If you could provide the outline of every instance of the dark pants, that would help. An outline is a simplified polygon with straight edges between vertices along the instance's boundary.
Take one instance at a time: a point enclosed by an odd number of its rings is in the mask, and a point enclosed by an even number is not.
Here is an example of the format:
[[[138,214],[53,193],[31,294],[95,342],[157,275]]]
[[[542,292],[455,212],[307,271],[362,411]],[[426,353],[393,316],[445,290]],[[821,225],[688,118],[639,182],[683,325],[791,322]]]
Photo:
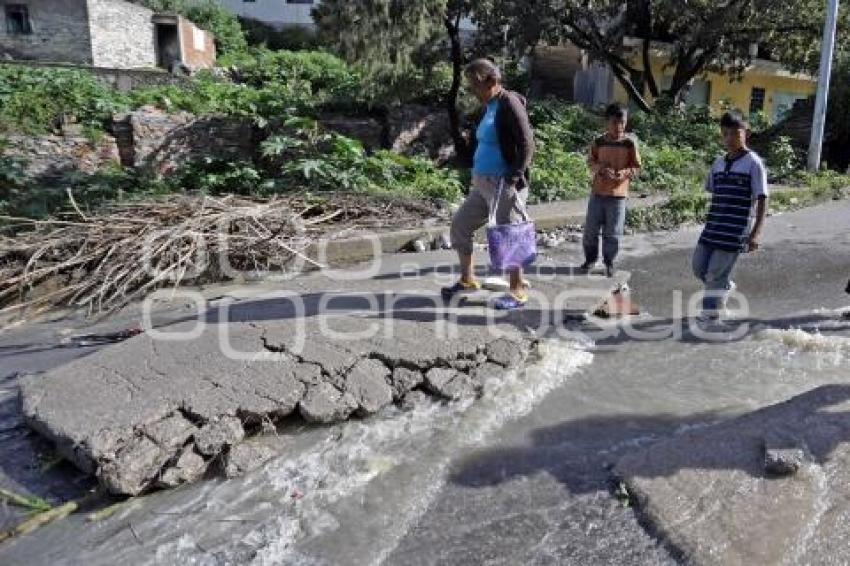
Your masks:
[[[589,263],[595,263],[599,254],[599,242],[600,228],[602,233],[602,248],[603,260],[606,265],[612,265],[618,253],[620,239],[624,232],[626,199],[622,197],[603,196],[592,194],[588,203],[583,239],[585,261]]]

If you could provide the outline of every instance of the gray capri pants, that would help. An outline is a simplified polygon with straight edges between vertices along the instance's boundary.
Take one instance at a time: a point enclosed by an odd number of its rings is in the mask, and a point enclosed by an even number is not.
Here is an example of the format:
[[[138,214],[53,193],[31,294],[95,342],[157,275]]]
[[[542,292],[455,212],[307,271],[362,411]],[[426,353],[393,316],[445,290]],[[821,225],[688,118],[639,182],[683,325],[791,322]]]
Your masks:
[[[474,232],[486,224],[499,191],[499,184],[503,179],[498,176],[473,175],[471,189],[466,198],[455,214],[452,220],[450,237],[453,248],[463,255],[471,255],[473,251],[473,242]],[[528,195],[528,187],[518,192],[506,182],[502,189],[501,196],[496,208],[496,224],[506,224],[527,219],[526,202]]]

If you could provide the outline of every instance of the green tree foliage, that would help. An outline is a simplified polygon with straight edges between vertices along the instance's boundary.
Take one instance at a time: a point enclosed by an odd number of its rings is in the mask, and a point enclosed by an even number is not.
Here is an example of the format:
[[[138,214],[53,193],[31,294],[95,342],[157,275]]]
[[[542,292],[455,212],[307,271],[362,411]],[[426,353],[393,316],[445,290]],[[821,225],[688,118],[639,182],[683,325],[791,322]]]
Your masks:
[[[209,30],[215,37],[217,51],[223,55],[240,52],[247,48],[247,43],[244,32],[238,20],[233,13],[210,0],[205,3],[191,5],[185,12],[186,16],[200,27]]]
[[[445,105],[449,116],[451,132],[456,148],[462,147],[461,122],[457,107],[457,101],[461,86],[463,64],[466,59],[460,28],[462,19],[473,14],[477,3],[470,0],[325,0],[312,13],[324,39],[350,61],[358,62],[371,72],[408,71],[413,67],[412,63],[425,52],[437,44],[445,43],[452,68],[452,80],[445,98]]]
[[[316,32],[310,28],[299,26],[290,26],[280,29],[255,19],[240,17],[239,21],[245,33],[246,39],[250,46],[264,46],[273,50],[290,50],[295,51],[319,49],[321,46],[321,42]]]
[[[722,2],[711,0],[627,0],[597,0],[591,3],[577,0],[490,0],[478,14],[485,36],[499,36],[507,28],[510,43],[517,50],[529,49],[541,42],[569,41],[608,64],[633,101],[646,111],[652,107],[644,94],[646,89],[656,100],[678,100],[690,81],[709,70],[725,72],[733,76],[740,75],[751,63],[755,55],[770,56],[796,69],[809,68],[818,50],[826,3],[820,0],[726,0]],[[662,89],[660,79],[651,72],[641,72],[640,68],[649,69],[653,51],[663,46],[667,61],[665,71],[672,79],[669,87]],[[842,29],[846,34],[847,8],[842,13]],[[760,45],[761,52],[753,52],[752,45]],[[635,65],[635,54],[643,64]]]
[[[450,201],[456,200],[461,194],[462,185],[455,170],[437,168],[430,160],[416,157],[408,157],[384,150],[367,155],[360,142],[333,132],[323,131],[314,120],[302,118],[291,118],[284,123],[285,131],[268,139],[262,146],[263,155],[275,171],[278,183],[291,189],[296,188],[313,191],[360,191],[376,194],[382,193],[423,198],[438,198]]]
[[[423,45],[442,29],[444,19],[448,14],[448,0],[326,0],[313,10],[313,15],[320,32],[326,40],[348,59],[359,62],[371,68],[386,66],[405,68],[410,66],[414,55]]]

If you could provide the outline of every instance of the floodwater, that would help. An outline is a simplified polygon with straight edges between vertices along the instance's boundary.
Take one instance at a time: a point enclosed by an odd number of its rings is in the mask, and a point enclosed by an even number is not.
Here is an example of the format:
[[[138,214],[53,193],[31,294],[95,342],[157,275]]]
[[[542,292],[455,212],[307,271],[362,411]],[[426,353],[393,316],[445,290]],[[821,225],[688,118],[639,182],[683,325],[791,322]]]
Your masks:
[[[694,233],[638,239],[625,252],[624,266],[633,272],[631,288],[645,311],[628,329],[599,322],[575,322],[570,335],[545,339],[526,367],[487,385],[483,398],[473,403],[424,403],[407,412],[393,408],[371,419],[322,428],[293,428],[259,439],[283,452],[259,471],[233,481],[212,480],[126,502],[113,516],[93,523],[80,514],[0,547],[0,564],[17,564],[255,564],[260,565],[479,564],[674,564],[679,560],[631,508],[624,507],[612,492],[610,469],[623,454],[696,427],[707,426],[789,398],[825,384],[850,382],[850,321],[843,316],[850,299],[843,291],[850,264],[850,235],[833,227],[810,231],[804,244],[786,227],[773,235],[774,248],[741,262],[737,287],[749,299],[750,311],[704,336],[681,313],[681,302],[695,289],[686,264]],[[817,213],[801,213],[775,222],[795,226],[824,223]],[[831,213],[845,219],[849,207],[835,206]],[[0,382],[0,395],[11,396],[14,387]],[[559,261],[574,262],[568,251]]]

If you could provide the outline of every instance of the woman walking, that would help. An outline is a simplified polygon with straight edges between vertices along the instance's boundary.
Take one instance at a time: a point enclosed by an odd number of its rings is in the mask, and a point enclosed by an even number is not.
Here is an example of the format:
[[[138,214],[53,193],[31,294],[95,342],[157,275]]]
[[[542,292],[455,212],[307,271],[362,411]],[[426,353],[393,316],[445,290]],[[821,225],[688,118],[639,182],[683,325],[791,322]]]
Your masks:
[[[485,224],[494,209],[497,224],[508,224],[519,218],[527,218],[525,207],[529,190],[528,174],[534,151],[534,139],[526,108],[526,101],[521,95],[503,88],[500,69],[487,59],[477,59],[464,69],[468,87],[482,105],[468,153],[472,158],[472,187],[465,200],[453,217],[451,228],[451,241],[458,254],[461,271],[460,281],[441,290],[443,298],[449,300],[457,294],[482,288],[474,275],[473,252],[473,233]],[[528,299],[521,268],[509,269],[510,291],[495,302],[495,309],[510,310],[522,307]]]

